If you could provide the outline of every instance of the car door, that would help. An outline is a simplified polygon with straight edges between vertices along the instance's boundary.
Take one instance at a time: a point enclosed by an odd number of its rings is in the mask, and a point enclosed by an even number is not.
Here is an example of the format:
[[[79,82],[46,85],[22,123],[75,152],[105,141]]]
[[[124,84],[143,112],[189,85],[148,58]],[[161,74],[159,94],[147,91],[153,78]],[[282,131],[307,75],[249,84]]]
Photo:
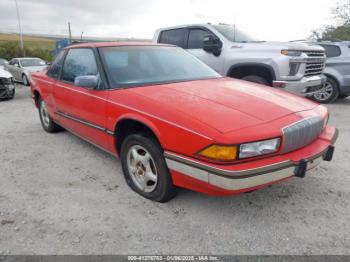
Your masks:
[[[350,65],[349,67],[350,58],[349,60],[350,53],[346,45],[340,46],[332,44],[319,44],[325,49],[326,57],[327,57],[326,62],[326,66],[324,72],[326,75],[330,75],[336,78],[340,83],[340,88],[342,88],[342,85],[348,86],[350,82]]]
[[[7,70],[12,74],[16,81],[22,81],[21,77],[21,73],[20,64],[18,60],[19,59],[12,59],[7,67]]]
[[[203,43],[204,37],[209,36],[207,35],[212,35],[216,38],[218,37],[206,28],[198,27],[189,27],[188,30],[187,46],[186,47],[187,51],[189,52],[198,58],[203,62],[212,68],[218,73],[222,72],[223,66],[223,60],[222,55],[216,56],[212,53],[207,52],[203,50]]]
[[[63,61],[65,54],[65,50],[62,50],[55,58],[51,65],[49,67],[46,74],[46,78],[44,79],[38,79],[39,81],[37,82],[43,82],[43,86],[44,84],[47,90],[48,88],[48,94],[45,99],[46,105],[50,113],[52,112],[54,113],[50,116],[53,116],[55,120],[60,117],[56,114],[58,108],[60,108],[63,102],[64,96],[64,90],[61,88],[57,87],[57,81],[60,77],[62,69]]]
[[[76,77],[80,76],[95,75],[99,75],[100,71],[97,64],[95,51],[91,48],[70,48],[67,52],[64,60],[60,79],[56,81],[55,91],[56,111],[60,118],[60,123],[66,128],[92,143],[103,148],[107,148],[107,138],[109,135],[106,129],[106,105],[108,91],[103,89],[103,82],[95,89],[91,89],[74,85]]]

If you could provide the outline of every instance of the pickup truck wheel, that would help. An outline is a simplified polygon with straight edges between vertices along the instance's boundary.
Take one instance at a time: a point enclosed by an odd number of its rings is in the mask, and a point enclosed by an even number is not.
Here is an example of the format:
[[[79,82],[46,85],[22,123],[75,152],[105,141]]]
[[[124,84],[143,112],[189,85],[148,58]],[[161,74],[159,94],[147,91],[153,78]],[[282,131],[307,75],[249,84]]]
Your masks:
[[[338,98],[339,94],[339,90],[337,82],[331,78],[327,77],[326,83],[322,89],[313,95],[313,99],[318,102],[321,103],[330,103],[334,101]]]
[[[42,126],[45,131],[49,133],[53,133],[58,131],[60,130],[60,126],[57,125],[52,119],[49,115],[46,105],[46,103],[40,97],[39,100],[39,115]]]
[[[133,190],[144,197],[159,202],[166,202],[172,199],[176,194],[176,189],[172,182],[170,174],[163,156],[163,152],[159,144],[152,138],[144,134],[132,134],[125,138],[121,147],[121,161],[124,175],[127,183],[131,188]]]
[[[250,76],[246,76],[242,78],[241,79],[243,80],[252,82],[261,84],[269,86],[269,84],[267,80],[262,77],[253,75],[248,75]]]
[[[27,77],[24,73],[22,76],[22,79],[23,85],[28,86],[29,86],[29,82]]]

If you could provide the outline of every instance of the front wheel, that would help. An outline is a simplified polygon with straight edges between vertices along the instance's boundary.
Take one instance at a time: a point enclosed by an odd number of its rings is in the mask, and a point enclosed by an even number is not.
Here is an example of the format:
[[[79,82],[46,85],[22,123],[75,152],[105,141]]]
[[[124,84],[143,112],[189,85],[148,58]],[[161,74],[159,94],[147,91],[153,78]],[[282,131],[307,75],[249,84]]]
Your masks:
[[[326,83],[325,83],[324,87],[317,92],[313,95],[313,99],[320,103],[330,103],[334,101],[338,98],[339,94],[339,92],[338,85],[336,81],[332,79],[327,77]]]
[[[26,75],[25,76],[23,73],[22,78],[23,85],[28,86],[29,86],[29,81]]]
[[[52,119],[49,115],[46,104],[40,97],[39,100],[39,115],[42,126],[45,131],[49,133],[53,133],[59,131],[60,129],[60,128]]]
[[[267,80],[262,77],[254,75],[248,75],[250,76],[246,76],[240,79],[247,81],[269,86],[270,85]]]
[[[142,134],[131,134],[123,141],[121,149],[121,160],[123,171],[126,181],[130,188],[139,194],[148,199],[160,202],[166,202],[172,199],[176,194],[176,189],[172,182],[170,174],[163,156],[163,152],[159,144],[152,137]]]

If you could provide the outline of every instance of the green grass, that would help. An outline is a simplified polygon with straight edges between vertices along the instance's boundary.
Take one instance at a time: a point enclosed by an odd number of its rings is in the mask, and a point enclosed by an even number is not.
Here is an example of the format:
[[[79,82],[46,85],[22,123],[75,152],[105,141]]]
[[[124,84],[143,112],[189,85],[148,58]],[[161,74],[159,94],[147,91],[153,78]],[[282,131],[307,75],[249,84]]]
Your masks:
[[[50,50],[54,49],[55,45],[55,40],[46,38],[38,37],[27,36],[23,36],[23,38],[24,46],[30,49],[36,48]],[[15,34],[4,34],[0,33],[0,45],[7,42],[15,42],[19,43],[19,36]]]

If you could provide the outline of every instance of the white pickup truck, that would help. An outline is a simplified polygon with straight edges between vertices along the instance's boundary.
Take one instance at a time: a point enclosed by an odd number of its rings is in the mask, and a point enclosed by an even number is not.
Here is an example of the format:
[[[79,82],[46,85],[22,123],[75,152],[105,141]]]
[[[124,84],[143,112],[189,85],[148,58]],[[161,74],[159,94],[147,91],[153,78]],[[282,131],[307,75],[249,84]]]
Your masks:
[[[222,75],[237,78],[281,88],[294,93],[305,96],[311,96],[323,87],[326,80],[323,71],[326,57],[323,47],[303,43],[283,42],[271,42],[257,41],[238,29],[234,26],[223,24],[209,24],[196,24],[163,28],[156,31],[153,40],[155,42],[177,45],[187,50]]]

